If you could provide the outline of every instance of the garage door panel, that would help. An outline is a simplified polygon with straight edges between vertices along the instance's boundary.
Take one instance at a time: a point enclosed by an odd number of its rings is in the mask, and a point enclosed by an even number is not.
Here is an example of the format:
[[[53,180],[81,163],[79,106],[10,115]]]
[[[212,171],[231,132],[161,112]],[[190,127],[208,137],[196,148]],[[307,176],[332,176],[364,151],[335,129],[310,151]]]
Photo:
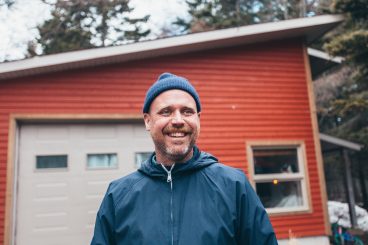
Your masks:
[[[18,185],[16,213],[16,245],[37,244],[57,245],[62,244],[88,244],[92,236],[97,210],[111,180],[119,178],[136,170],[136,152],[150,152],[154,149],[153,144],[142,123],[141,125],[127,124],[61,124],[53,125],[43,124],[22,126],[20,130],[20,150],[17,181]],[[64,166],[58,155],[67,155],[67,164]],[[46,158],[42,157],[37,160],[37,156],[49,156]],[[88,154],[93,156],[89,162]]]
[[[65,197],[68,195],[68,191],[69,187],[67,183],[68,182],[61,182],[49,181],[51,182],[36,183],[32,184],[34,185],[33,189],[35,190],[35,198],[40,198],[38,199],[47,198],[54,198]]]
[[[86,197],[89,196],[99,195],[99,196],[103,195],[106,191],[106,186],[108,185],[109,181],[104,180],[100,181],[102,180],[92,181],[94,180],[90,181],[84,182],[84,193],[86,193]]]
[[[60,127],[60,125],[42,125],[42,127],[38,127],[36,124],[35,126],[31,126],[27,129],[35,133],[35,135],[34,135],[38,142],[46,141],[49,142],[60,141],[65,141],[70,138],[71,134],[70,133],[70,128],[71,127],[67,126]]]
[[[45,213],[39,213],[35,215],[34,214],[33,220],[34,218],[33,230],[37,232],[47,231],[49,232],[51,231],[56,233],[60,230],[67,230],[68,228],[68,218],[70,215],[69,216],[67,212],[49,212]]]
[[[85,131],[85,139],[88,140],[99,139],[97,140],[108,139],[117,139],[118,137],[118,127],[113,125],[97,125],[99,126],[90,127],[86,127],[84,131]]]
[[[85,227],[86,230],[90,231],[94,229],[94,226],[96,218],[97,213],[98,205],[94,205],[92,208],[91,206],[89,210],[88,208],[85,213],[86,221],[87,221]]]
[[[79,237],[77,236],[67,236],[63,241],[59,241],[55,239],[52,239],[55,237],[54,234],[46,232],[40,232],[44,234],[31,237],[31,240],[35,242],[32,244],[43,245],[60,245],[71,244],[75,245],[80,244],[89,244],[89,241],[83,243],[83,240],[79,239]],[[28,244],[26,239],[23,240],[19,242],[22,244]],[[62,230],[59,231],[62,232]]]

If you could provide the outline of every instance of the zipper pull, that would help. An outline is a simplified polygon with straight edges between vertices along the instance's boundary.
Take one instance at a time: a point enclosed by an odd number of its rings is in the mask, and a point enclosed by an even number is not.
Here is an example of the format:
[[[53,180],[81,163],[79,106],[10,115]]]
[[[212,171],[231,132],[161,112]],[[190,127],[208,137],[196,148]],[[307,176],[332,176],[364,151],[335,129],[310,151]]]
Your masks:
[[[167,182],[171,182],[172,181],[171,170],[169,171],[168,172]]]
[[[166,172],[168,176],[167,177],[167,182],[170,183],[172,182],[172,173],[171,173],[175,165],[174,163],[170,168],[170,170],[167,170],[165,166],[162,164],[160,164],[165,172]]]

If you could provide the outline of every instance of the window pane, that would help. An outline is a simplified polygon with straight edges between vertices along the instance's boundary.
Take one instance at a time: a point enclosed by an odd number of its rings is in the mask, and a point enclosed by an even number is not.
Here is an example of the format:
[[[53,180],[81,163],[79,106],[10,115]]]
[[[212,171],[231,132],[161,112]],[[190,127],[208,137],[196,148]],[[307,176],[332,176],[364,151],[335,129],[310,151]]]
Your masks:
[[[36,156],[36,169],[40,169],[59,168],[67,168],[67,155],[50,155],[48,156]]]
[[[136,168],[140,168],[141,164],[151,156],[152,152],[139,152],[135,153],[135,164]]]
[[[299,172],[298,163],[297,152],[296,148],[292,149],[254,149],[253,153],[254,159],[254,164],[255,174],[264,174],[285,173],[295,173]]]
[[[295,207],[303,205],[303,200],[302,196],[301,185],[299,181],[295,181],[279,182],[275,179],[273,182],[261,183],[256,183],[256,187],[257,193],[261,200],[261,201],[266,208],[285,207]]]
[[[103,168],[116,168],[117,166],[118,161],[117,160],[117,154],[115,153],[111,154],[88,154],[87,157],[87,167],[88,169]]]

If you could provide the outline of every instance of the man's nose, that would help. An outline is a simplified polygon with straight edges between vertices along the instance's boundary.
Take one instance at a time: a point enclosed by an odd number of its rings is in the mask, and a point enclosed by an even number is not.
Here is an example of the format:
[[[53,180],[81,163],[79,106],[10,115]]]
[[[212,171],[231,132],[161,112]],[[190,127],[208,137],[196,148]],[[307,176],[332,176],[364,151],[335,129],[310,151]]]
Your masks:
[[[180,112],[181,111],[176,111],[173,116],[172,120],[172,124],[177,127],[182,127],[184,125],[184,121],[182,116]]]

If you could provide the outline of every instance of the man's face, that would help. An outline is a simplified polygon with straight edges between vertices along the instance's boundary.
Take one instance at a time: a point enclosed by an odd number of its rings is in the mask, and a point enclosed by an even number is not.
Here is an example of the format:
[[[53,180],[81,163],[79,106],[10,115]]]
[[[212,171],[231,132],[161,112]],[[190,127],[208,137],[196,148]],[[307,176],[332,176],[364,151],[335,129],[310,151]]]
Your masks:
[[[158,162],[166,164],[171,164],[175,162],[184,162],[190,159],[193,153],[193,148],[200,131],[200,125],[199,114],[197,110],[195,101],[189,93],[181,90],[168,90],[157,96],[151,104],[149,113],[144,114],[144,119],[146,128],[150,133],[155,145],[156,156]]]

